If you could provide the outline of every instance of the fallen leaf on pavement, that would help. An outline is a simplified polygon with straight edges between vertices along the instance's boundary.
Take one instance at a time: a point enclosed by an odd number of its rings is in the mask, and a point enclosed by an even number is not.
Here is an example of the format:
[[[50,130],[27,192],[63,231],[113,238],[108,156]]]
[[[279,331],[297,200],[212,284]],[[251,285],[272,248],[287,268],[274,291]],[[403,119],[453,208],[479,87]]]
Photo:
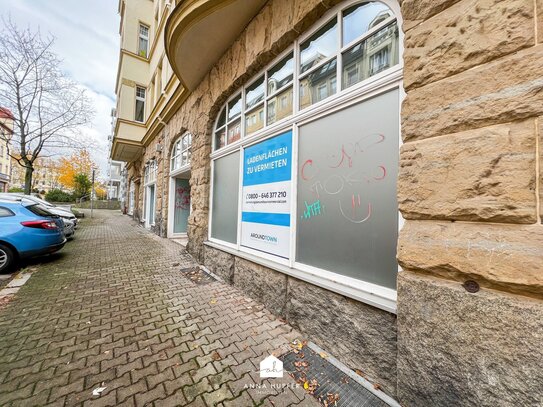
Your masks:
[[[320,352],[319,354],[321,358],[328,358],[328,355],[324,352]]]
[[[213,352],[211,356],[213,360],[217,361],[222,359],[221,355],[217,352],[215,352],[217,351]]]
[[[100,396],[101,394],[107,387],[97,387],[99,388],[95,388],[92,393],[93,396]]]

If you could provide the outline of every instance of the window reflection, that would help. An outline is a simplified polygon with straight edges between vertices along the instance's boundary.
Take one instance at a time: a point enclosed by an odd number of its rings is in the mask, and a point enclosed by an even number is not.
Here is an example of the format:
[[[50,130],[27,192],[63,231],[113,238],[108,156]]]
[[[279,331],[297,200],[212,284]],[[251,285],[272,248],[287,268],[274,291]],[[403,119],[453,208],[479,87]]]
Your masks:
[[[347,88],[384,70],[398,64],[399,56],[398,30],[395,22],[377,32],[370,37],[351,48],[342,54],[343,74],[343,88]]]
[[[293,77],[294,64],[293,61],[293,54],[291,53],[268,71],[268,80],[267,85],[268,89],[268,95],[270,95],[287,84],[292,81]]]
[[[241,94],[238,95],[238,96],[231,100],[228,104],[228,119],[229,121],[237,116],[241,113]]]
[[[264,75],[253,84],[246,89],[246,108],[248,109],[254,106],[260,102],[264,99]]]
[[[228,125],[228,136],[227,143],[230,144],[240,139],[241,135],[241,120],[237,120],[237,121]]]
[[[312,104],[320,101],[336,93],[336,59],[335,59],[325,64],[320,68],[300,80],[300,108],[302,109]]]
[[[226,107],[224,107],[221,112],[219,116],[218,122],[217,123],[217,127],[222,127],[226,122]]]
[[[385,4],[378,2],[370,2],[353,6],[343,12],[343,45],[346,45],[362,35],[369,30],[389,18],[393,16],[392,12]]]
[[[337,29],[337,20],[334,18],[307,40],[300,45],[301,73],[302,73],[315,66],[323,60],[333,55],[336,51],[338,46]]]
[[[254,132],[263,128],[264,126],[264,106],[262,105],[261,107],[254,110],[250,112],[246,113],[245,117],[246,125],[246,134],[250,134]]]
[[[293,91],[292,87],[290,87],[272,98],[268,100],[267,115],[267,123],[271,124],[282,119],[287,117],[291,115],[293,110]]]
[[[216,132],[215,135],[215,147],[216,149],[224,147],[226,144],[226,128],[222,128],[222,129]]]

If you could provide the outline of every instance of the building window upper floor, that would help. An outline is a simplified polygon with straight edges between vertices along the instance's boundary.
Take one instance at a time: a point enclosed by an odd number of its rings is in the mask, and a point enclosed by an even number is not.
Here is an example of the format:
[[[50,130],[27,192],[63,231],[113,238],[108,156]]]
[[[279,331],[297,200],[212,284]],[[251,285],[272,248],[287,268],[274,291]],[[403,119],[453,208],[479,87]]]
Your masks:
[[[149,47],[149,27],[141,23],[139,25],[139,29],[138,34],[139,32],[138,43],[138,55],[142,57],[147,58],[148,57]]]
[[[140,122],[144,122],[145,120],[145,104],[146,90],[145,88],[140,86],[136,86],[135,107],[135,118],[134,116],[135,121]]]

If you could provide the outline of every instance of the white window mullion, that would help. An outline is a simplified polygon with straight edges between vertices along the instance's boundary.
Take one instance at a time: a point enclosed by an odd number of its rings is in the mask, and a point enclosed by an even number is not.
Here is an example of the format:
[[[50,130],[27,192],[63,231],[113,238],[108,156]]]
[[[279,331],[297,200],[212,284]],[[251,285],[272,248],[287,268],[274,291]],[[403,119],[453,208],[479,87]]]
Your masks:
[[[241,243],[242,217],[243,188],[243,178],[244,172],[243,174],[244,162],[244,148],[242,145],[240,148],[239,171],[239,179],[238,186],[239,184],[238,193],[238,216],[237,233],[236,248],[240,251]]]

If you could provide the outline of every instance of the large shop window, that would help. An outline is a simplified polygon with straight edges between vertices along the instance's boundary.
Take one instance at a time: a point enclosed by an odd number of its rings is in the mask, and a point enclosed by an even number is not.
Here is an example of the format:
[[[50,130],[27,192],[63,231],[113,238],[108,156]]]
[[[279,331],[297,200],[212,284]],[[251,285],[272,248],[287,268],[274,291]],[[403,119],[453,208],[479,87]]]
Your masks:
[[[395,257],[398,226],[398,211],[396,193],[399,147],[398,139],[399,117],[399,95],[396,89],[299,127],[297,206],[299,218],[296,236],[297,248],[295,261],[395,289],[397,267]]]
[[[277,269],[394,312],[397,270],[396,249],[399,221],[396,191],[400,137],[400,113],[402,68],[400,54],[401,35],[398,26],[399,5],[393,2],[350,2],[325,15],[321,21],[227,101],[218,115],[214,133],[210,243],[222,245],[268,265],[277,263]]]
[[[213,162],[213,199],[212,203],[213,209],[211,227],[211,236],[216,239],[235,244],[237,240],[238,208],[239,168],[239,164],[240,154],[237,152],[218,159]]]

